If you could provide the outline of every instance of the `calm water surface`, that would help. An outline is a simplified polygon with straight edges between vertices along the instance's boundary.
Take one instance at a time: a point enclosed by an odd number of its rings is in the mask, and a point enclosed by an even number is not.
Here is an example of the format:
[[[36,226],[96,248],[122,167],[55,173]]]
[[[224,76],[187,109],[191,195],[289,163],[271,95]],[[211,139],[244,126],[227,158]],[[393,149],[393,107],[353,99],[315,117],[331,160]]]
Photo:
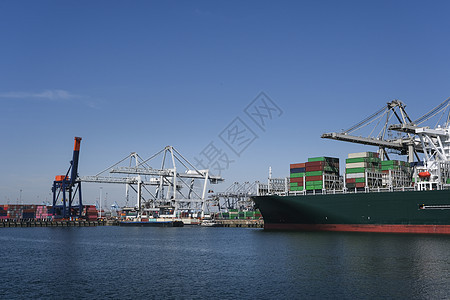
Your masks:
[[[0,299],[56,299],[94,298],[131,299],[202,299],[206,298],[227,299],[450,299],[450,236],[387,234],[357,233],[325,233],[269,232],[261,229],[188,227],[180,228],[147,228],[96,227],[88,228],[0,228],[0,251],[1,255],[0,282]]]

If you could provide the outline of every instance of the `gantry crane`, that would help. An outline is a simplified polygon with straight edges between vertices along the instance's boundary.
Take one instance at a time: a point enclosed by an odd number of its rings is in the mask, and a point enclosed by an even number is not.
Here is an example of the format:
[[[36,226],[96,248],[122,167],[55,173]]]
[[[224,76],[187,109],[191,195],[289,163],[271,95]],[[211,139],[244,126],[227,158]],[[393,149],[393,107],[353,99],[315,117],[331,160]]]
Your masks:
[[[401,101],[397,100],[387,103],[387,105],[367,118],[346,130],[339,133],[325,133],[320,137],[375,146],[378,146],[383,158],[389,159],[385,149],[391,149],[398,150],[401,155],[408,155],[408,161],[415,166],[414,172],[415,186],[418,190],[441,189],[446,186],[450,186],[450,97],[443,102],[421,117],[413,121],[409,117],[405,110],[405,106]],[[352,133],[377,121],[381,124],[382,116],[386,116],[386,119],[379,134],[375,136],[370,135],[367,137],[357,136]],[[432,128],[424,125],[424,123],[441,114]],[[395,131],[399,133],[398,137],[394,139],[385,137],[388,131]],[[394,115],[400,124],[389,124],[390,116]],[[424,153],[423,161],[420,160],[418,153]],[[417,158],[418,162],[414,164],[414,154]],[[445,122],[441,125],[441,121],[445,116]],[[396,108],[400,113],[395,112]]]
[[[408,161],[413,163],[415,154],[417,158],[417,152],[424,152],[421,144],[413,135],[408,132],[395,138],[390,138],[388,135],[388,130],[391,130],[392,121],[392,117],[395,116],[395,120],[399,122],[401,127],[412,122],[405,109],[406,106],[399,100],[393,100],[379,110],[368,117],[349,128],[340,132],[326,133],[322,134],[322,138],[332,139],[361,144],[375,146],[379,147],[380,151],[380,158],[390,160],[386,149],[398,150],[401,155],[408,155]],[[358,136],[354,133],[370,125],[375,125],[374,127],[367,137]],[[377,132],[374,130],[380,130]]]
[[[148,210],[152,210],[156,208],[161,208],[166,211],[171,211],[170,215],[176,216],[180,212],[184,212],[193,211],[203,213],[205,209],[208,183],[215,184],[222,182],[224,178],[210,174],[208,170],[199,170],[186,159],[172,146],[167,146],[147,159],[143,159],[135,152],[134,152],[105,170],[93,176],[84,176],[77,179],[81,182],[104,183],[117,183],[126,185],[126,202],[128,202],[130,188],[135,191],[137,195],[137,202],[135,207],[139,215]],[[163,159],[159,168],[150,167],[150,162],[154,161],[158,157]],[[119,166],[126,160],[130,161],[129,166]],[[202,186],[197,187],[196,182],[202,181]]]
[[[53,197],[53,215],[57,215],[56,214],[57,203],[62,193],[62,210],[61,215],[65,218],[69,218],[73,216],[72,207],[73,202],[78,194],[78,216],[81,217],[83,208],[82,201],[81,186],[81,182],[78,178],[78,167],[80,146],[82,138],[80,137],[75,137],[74,148],[73,153],[73,157],[68,170],[65,175],[57,175],[54,182],[52,187]]]

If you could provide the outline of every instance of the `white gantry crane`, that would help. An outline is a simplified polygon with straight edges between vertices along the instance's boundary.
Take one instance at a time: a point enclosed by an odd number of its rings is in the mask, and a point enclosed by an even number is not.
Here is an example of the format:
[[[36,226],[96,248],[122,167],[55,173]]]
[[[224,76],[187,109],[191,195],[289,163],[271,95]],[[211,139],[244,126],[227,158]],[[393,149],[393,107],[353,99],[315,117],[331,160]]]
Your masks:
[[[327,133],[323,134],[322,138],[332,139],[375,146],[379,147],[380,158],[389,160],[388,150],[404,155],[408,155],[408,162],[415,166],[414,171],[415,190],[441,189],[450,185],[450,97],[425,115],[412,122],[405,110],[406,105],[398,100],[391,101],[384,107],[367,118],[346,130],[339,132]],[[364,128],[373,128],[367,136],[354,134]],[[434,120],[439,117],[433,127],[423,125],[428,121]],[[392,118],[400,123],[392,124]],[[423,153],[423,159],[419,158],[419,153]],[[397,132],[397,136],[393,137],[393,131]],[[415,163],[414,157],[418,158]],[[444,120],[443,124],[439,124]]]
[[[125,184],[126,188],[125,195],[127,204],[130,196],[130,189],[137,193],[137,200],[135,208],[139,216],[145,212],[159,210],[159,214],[172,217],[179,217],[184,214],[203,214],[205,209],[207,194],[207,187],[208,183],[215,184],[223,181],[223,177],[211,175],[208,170],[199,170],[186,159],[172,146],[166,146],[165,148],[153,155],[147,159],[142,159],[138,154],[134,152],[105,170],[93,176],[88,176],[80,177],[79,180],[83,182],[108,183]],[[157,159],[161,159],[157,167],[151,166]],[[123,166],[125,161],[129,161],[128,166]]]
[[[421,149],[424,154],[423,163],[416,166],[414,175],[416,186],[418,190],[440,189],[450,185],[450,97],[442,103],[420,118],[412,122],[405,124],[391,125],[389,129],[407,133],[417,136],[415,141],[420,144]],[[423,124],[436,116],[440,116],[432,129],[428,126],[423,126]],[[445,117],[445,122],[439,125],[444,117]]]

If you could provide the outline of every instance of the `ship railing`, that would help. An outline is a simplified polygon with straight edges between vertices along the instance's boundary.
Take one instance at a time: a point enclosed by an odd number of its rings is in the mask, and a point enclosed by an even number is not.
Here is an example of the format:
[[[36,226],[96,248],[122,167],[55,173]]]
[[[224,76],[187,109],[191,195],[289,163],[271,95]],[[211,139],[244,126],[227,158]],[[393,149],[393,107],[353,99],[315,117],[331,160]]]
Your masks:
[[[403,187],[388,187],[362,188],[358,188],[346,189],[348,188],[340,189],[336,189],[330,190],[330,189],[302,191],[289,191],[285,192],[271,193],[272,195],[287,196],[311,195],[315,195],[346,194],[364,193],[385,192],[389,192],[410,191],[414,191],[417,189],[414,187],[407,186]],[[443,186],[446,189],[450,189],[450,183]]]

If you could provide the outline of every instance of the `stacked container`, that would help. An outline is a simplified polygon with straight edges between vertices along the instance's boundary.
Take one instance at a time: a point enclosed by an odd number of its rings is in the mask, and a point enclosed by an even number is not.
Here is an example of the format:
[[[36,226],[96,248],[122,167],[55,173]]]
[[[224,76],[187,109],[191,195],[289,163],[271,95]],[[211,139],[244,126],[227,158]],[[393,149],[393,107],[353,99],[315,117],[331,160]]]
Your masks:
[[[295,164],[290,164],[290,191],[302,191],[304,188],[304,179],[306,170],[305,167],[306,163],[297,163]]]
[[[86,205],[85,208],[85,214],[86,220],[91,221],[96,221],[98,216],[98,212],[96,206],[94,205]]]
[[[38,205],[36,208],[36,219],[47,219],[49,216],[48,210],[47,206],[42,205]]]
[[[25,219],[26,220],[31,219],[35,219],[36,217],[36,205],[26,205],[22,206],[22,215],[21,219]]]
[[[389,173],[385,171],[394,170],[409,171],[410,167],[410,164],[404,161],[394,160],[389,160],[385,161],[382,161],[381,164],[381,169],[383,172],[384,173]]]
[[[230,219],[238,219],[239,213],[238,209],[229,209],[229,215]]]
[[[368,187],[376,187],[381,186],[381,162],[379,158],[378,153],[374,152],[360,152],[356,153],[349,153],[346,162],[346,188],[362,188],[366,187],[366,182]]]
[[[339,182],[339,159],[330,157],[312,157],[314,158],[309,158],[307,163],[305,163],[305,190],[319,190],[332,188],[332,186]]]
[[[6,220],[8,218],[7,215],[7,204],[5,209],[5,205],[0,205],[0,221],[2,220]]]
[[[8,205],[7,216],[8,219],[18,220],[22,219],[23,205]]]
[[[412,171],[409,163],[404,161],[394,160],[389,160],[387,161],[381,161],[381,168],[383,175],[383,185],[386,186],[400,187],[401,186],[412,186]]]

